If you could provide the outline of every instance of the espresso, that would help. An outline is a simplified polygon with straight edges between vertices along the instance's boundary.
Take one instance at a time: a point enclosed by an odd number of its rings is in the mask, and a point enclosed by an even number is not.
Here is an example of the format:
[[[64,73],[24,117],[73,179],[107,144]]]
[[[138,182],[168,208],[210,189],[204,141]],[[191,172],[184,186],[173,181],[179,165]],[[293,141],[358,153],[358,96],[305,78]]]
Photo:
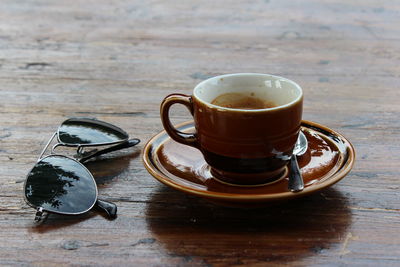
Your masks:
[[[217,96],[211,103],[211,104],[223,107],[238,109],[262,109],[276,107],[277,105],[270,101],[265,100],[252,96],[247,95],[240,93],[227,93]]]

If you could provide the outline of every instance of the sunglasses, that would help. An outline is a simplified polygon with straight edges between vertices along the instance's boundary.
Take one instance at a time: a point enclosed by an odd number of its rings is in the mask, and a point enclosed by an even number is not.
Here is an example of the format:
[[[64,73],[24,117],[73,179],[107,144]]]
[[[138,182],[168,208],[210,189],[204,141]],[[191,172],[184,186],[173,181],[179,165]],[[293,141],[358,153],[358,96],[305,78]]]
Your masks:
[[[84,118],[72,118],[64,121],[48,142],[41,153],[37,162],[27,176],[24,186],[24,197],[28,205],[36,209],[35,221],[42,221],[44,217],[44,213],[53,213],[67,215],[77,215],[82,214],[94,208],[99,208],[105,212],[111,218],[115,218],[117,213],[117,207],[114,203],[98,199],[98,192],[96,183],[92,174],[83,164],[88,160],[101,155],[137,145],[140,141],[138,138],[130,139],[126,132],[114,125],[96,119]],[[74,158],[67,156],[55,153],[55,149],[60,146],[69,147],[77,147],[77,152]],[[58,142],[51,148],[51,153],[47,156],[43,156],[56,136]],[[95,149],[84,151],[86,149],[95,146],[108,146],[107,148],[99,150]]]

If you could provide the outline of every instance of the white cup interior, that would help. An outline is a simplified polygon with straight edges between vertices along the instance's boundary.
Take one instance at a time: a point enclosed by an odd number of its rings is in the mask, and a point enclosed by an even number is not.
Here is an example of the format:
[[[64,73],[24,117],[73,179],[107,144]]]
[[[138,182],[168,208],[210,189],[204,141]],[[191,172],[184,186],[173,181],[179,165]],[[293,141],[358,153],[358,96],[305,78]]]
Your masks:
[[[217,97],[223,94],[230,93],[238,93],[262,99],[266,101],[272,102],[277,106],[268,109],[281,108],[296,102],[302,97],[302,90],[300,86],[291,80],[281,77],[267,74],[247,73],[240,73],[238,74],[230,74],[218,76],[206,80],[198,84],[195,88],[193,93],[194,97],[208,105],[212,105],[211,102]],[[215,106],[224,109],[232,109],[230,108]]]

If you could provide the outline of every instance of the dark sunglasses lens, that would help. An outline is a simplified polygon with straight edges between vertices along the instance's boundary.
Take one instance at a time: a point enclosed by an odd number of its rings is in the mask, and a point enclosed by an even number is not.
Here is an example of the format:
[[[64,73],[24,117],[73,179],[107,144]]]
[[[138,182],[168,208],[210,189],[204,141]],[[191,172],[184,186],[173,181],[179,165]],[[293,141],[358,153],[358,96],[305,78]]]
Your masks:
[[[67,144],[75,145],[82,144],[88,144],[86,145],[95,144],[106,144],[120,142],[125,141],[129,138],[127,133],[121,129],[111,124],[104,122],[92,119],[69,119],[62,123],[58,131],[58,137],[61,142]]]
[[[59,213],[70,214],[76,214],[85,212],[93,206],[97,199],[97,188],[92,176],[86,168],[75,160],[62,156],[53,155],[45,158],[37,163],[28,175],[25,187],[25,194],[27,201],[36,207],[41,207],[45,210]]]

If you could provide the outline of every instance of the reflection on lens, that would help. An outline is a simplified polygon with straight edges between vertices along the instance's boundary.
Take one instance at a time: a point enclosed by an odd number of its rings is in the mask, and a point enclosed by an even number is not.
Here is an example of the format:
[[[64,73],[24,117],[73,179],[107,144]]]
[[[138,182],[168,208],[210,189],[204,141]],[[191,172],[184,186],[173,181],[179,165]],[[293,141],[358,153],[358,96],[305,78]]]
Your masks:
[[[91,119],[69,119],[63,123],[60,127],[58,131],[58,136],[59,140],[63,143],[72,145],[85,144],[105,144],[125,141],[128,139],[128,135],[121,129],[108,123]]]
[[[44,210],[61,213],[69,214],[73,214],[85,212],[93,206],[97,199],[97,192],[96,185],[92,176],[84,166],[78,162],[65,156],[53,155],[45,158],[37,163],[28,175],[25,187],[25,195],[27,200],[35,207],[43,207]]]

